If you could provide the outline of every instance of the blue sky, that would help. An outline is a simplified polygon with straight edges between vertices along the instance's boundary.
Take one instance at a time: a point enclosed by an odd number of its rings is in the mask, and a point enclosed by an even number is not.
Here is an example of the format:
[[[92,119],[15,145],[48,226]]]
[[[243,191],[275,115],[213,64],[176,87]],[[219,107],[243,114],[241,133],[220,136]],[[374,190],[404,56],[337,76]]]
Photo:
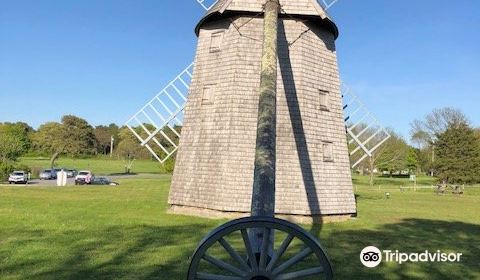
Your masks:
[[[0,0],[0,121],[25,121],[36,127],[45,121],[58,121],[63,114],[74,114],[85,118],[93,125],[113,123],[122,124],[172,78],[193,60],[197,40],[192,30],[204,11],[194,0],[171,1],[159,0],[87,0],[75,1],[53,0]],[[411,120],[422,117],[436,107],[453,106],[463,110],[475,126],[480,126],[480,35],[480,1],[474,0],[445,1],[439,0],[404,1],[395,0],[341,0],[329,11],[341,30],[337,45],[341,77],[386,126],[392,127],[408,138]]]

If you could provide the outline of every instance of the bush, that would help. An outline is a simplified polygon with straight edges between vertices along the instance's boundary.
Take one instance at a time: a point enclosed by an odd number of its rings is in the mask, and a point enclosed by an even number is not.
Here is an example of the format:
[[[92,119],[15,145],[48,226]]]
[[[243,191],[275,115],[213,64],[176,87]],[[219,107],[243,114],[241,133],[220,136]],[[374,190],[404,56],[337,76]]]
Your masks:
[[[37,178],[38,178],[40,174],[44,169],[40,167],[36,166],[35,166],[31,168],[31,171],[32,177]]]
[[[8,180],[9,174],[10,174],[14,171],[18,170],[19,171],[31,172],[31,170],[28,166],[20,164],[15,164],[12,162],[0,162],[0,181],[4,181]]]
[[[175,157],[170,157],[167,161],[166,160],[162,166],[161,164],[161,173],[173,173],[175,165]]]
[[[15,166],[14,165],[10,163],[0,162],[0,181],[6,181],[8,178],[9,174],[13,172],[15,168]]]
[[[27,173],[31,173],[32,171],[32,170],[29,166],[22,164],[16,164],[15,166],[14,164],[14,169],[20,171],[25,171]]]

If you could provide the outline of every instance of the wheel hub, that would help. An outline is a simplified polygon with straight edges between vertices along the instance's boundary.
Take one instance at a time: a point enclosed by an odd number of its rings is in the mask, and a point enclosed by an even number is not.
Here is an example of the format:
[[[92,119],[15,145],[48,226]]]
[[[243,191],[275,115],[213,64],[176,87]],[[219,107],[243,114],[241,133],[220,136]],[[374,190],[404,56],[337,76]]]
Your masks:
[[[250,279],[251,280],[270,280],[270,278],[263,276],[256,276]]]

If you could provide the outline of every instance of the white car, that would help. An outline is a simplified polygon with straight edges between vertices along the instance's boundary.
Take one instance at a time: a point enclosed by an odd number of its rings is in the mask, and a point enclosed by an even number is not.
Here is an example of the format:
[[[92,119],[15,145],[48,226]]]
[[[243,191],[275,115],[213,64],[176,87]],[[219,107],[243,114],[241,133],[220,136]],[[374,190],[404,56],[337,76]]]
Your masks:
[[[94,176],[91,171],[80,171],[76,177],[75,178],[75,183],[76,185],[80,185],[91,184],[94,178]]]
[[[15,183],[14,184],[20,183],[25,184],[29,183],[28,182],[28,174],[23,171],[15,171],[9,175],[9,180],[8,178],[9,184]]]

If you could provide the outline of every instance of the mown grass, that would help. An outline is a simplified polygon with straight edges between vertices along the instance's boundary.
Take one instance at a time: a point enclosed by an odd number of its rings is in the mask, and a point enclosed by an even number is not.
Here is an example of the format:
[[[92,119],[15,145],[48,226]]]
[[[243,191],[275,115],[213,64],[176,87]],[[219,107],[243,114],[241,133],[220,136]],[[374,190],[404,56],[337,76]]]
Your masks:
[[[101,175],[108,175],[118,173],[125,173],[125,161],[113,158],[103,157],[101,158],[89,158],[83,159],[61,158],[56,161],[56,167],[73,168],[79,170],[90,170],[96,174]],[[157,161],[145,160],[136,160],[132,167],[131,172],[136,173],[165,173],[162,166]],[[19,159],[19,163],[30,167],[35,170],[41,170],[50,168],[50,159],[39,157],[37,158],[27,157]]]
[[[390,189],[395,188],[397,189],[401,187],[409,188],[413,188],[415,183],[408,178],[402,178],[383,176],[374,176],[374,187],[378,189],[378,188],[383,189]],[[421,187],[428,186],[436,185],[438,182],[438,178],[422,175],[416,175],[416,185]],[[369,176],[353,175],[353,181],[354,185],[367,187],[370,186],[370,180]]]
[[[155,179],[125,179],[119,187],[0,187],[0,279],[185,279],[190,257],[198,242],[211,230],[226,221],[187,217],[166,214],[170,175],[160,175]],[[319,227],[304,226],[318,235],[331,258],[337,279],[479,279],[480,231],[480,188],[467,188],[463,197],[450,194],[436,195],[429,189],[402,192],[392,182],[391,199],[385,199],[384,192],[364,184],[357,185],[358,217],[343,223],[325,224]],[[363,268],[359,260],[359,253],[366,245],[374,245],[380,248],[413,252],[444,250],[464,253],[462,262],[453,264],[424,263],[420,264],[382,264],[374,269]],[[362,183],[365,178],[358,178]]]

